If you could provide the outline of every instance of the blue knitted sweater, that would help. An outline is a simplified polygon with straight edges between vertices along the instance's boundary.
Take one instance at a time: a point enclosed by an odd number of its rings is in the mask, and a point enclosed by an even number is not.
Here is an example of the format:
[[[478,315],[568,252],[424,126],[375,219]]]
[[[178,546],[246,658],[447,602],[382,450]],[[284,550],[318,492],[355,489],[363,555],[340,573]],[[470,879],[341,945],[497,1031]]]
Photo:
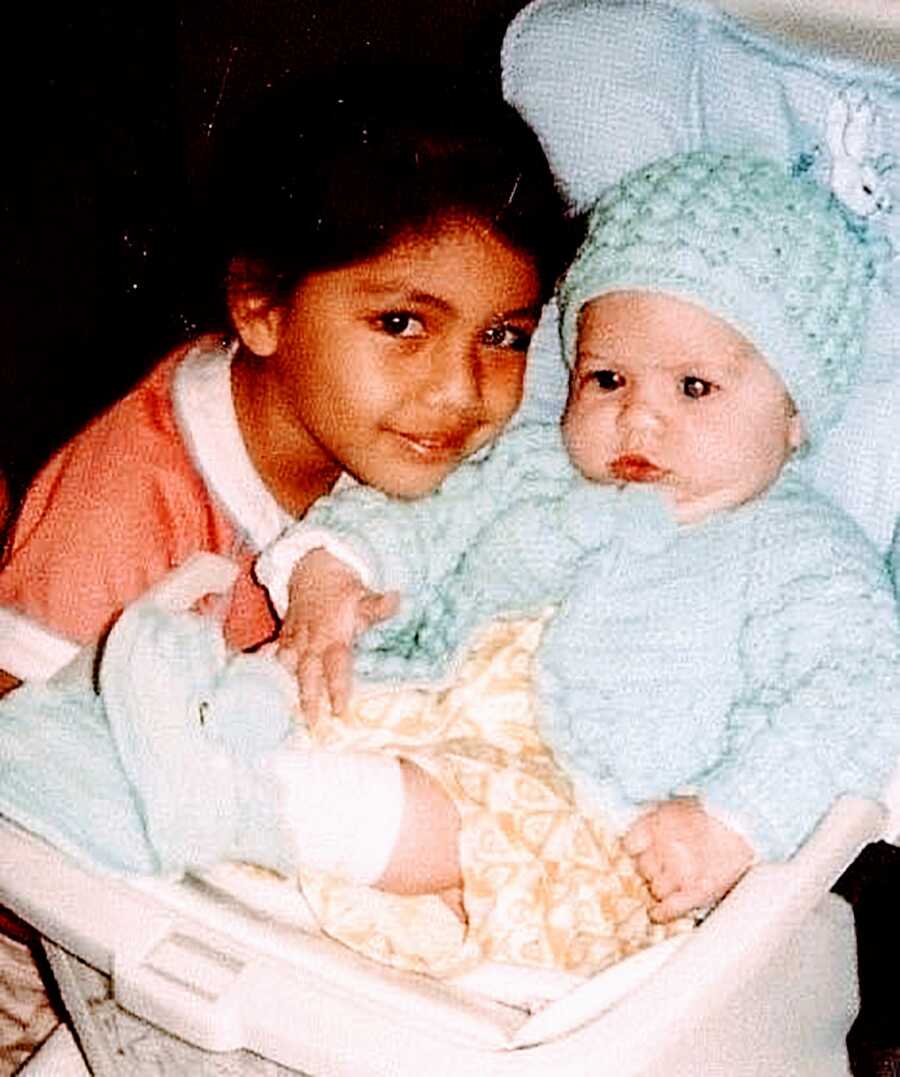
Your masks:
[[[325,528],[371,566],[376,586],[400,589],[404,600],[397,616],[367,633],[359,642],[356,669],[365,679],[428,679],[444,675],[475,627],[494,616],[557,606],[539,649],[536,672],[543,734],[560,759],[588,782],[610,808],[626,814],[644,803],[690,791],[746,835],[763,858],[780,859],[792,854],[842,792],[877,797],[900,754],[900,639],[894,600],[881,556],[854,523],[806,483],[797,465],[790,464],[764,497],[695,525],[677,526],[651,487],[606,487],[583,480],[570,466],[556,425],[530,424],[505,435],[486,456],[457,470],[431,498],[397,502],[363,486],[320,500],[299,527]]]

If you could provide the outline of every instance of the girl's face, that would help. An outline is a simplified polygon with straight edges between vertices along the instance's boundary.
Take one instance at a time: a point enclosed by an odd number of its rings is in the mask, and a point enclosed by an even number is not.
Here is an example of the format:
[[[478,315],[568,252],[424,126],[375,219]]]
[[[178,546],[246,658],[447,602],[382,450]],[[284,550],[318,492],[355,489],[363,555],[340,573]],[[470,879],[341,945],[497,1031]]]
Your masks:
[[[677,518],[686,523],[746,502],[767,489],[803,438],[803,429],[780,379],[746,339],[724,322],[689,302],[659,294],[621,291],[587,303],[580,316],[577,356],[564,423],[564,436],[571,459],[586,477],[602,483],[621,484],[632,482],[658,484],[673,504]]]
[[[343,471],[394,496],[412,498],[430,493],[463,459],[496,437],[520,403],[527,346],[539,313],[539,280],[533,262],[478,224],[449,222],[430,235],[412,237],[365,261],[305,277],[286,305],[235,319],[245,344],[260,357],[251,406],[237,410],[251,453],[267,482],[275,460],[280,470],[271,486],[286,489],[293,473],[298,490],[308,484],[303,475],[316,470],[333,478]],[[288,489],[281,501],[292,500]]]

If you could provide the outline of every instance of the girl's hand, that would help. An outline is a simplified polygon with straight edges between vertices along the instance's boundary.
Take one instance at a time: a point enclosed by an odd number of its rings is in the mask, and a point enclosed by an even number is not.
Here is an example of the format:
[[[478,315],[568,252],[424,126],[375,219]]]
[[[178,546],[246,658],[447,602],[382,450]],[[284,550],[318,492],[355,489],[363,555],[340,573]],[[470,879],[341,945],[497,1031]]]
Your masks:
[[[278,658],[297,677],[302,707],[309,721],[315,721],[325,692],[334,713],[340,714],[347,706],[352,676],[352,645],[355,637],[373,624],[391,616],[397,608],[399,597],[396,593],[378,594],[367,589],[353,570],[325,549],[317,548],[304,556],[295,567],[290,578],[288,607],[278,640]]]
[[[644,877],[657,903],[649,915],[655,922],[665,922],[716,903],[737,883],[755,860],[754,851],[742,836],[706,813],[696,799],[677,798],[661,804],[641,816],[625,834],[625,849],[636,858],[638,870]]]

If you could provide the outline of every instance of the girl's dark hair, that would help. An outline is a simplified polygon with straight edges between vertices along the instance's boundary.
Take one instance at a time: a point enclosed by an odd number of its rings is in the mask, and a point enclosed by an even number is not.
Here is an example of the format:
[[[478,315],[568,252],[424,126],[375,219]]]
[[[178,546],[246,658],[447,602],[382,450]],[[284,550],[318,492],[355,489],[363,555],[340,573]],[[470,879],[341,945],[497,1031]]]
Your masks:
[[[472,88],[459,79],[409,68],[344,72],[325,85],[295,87],[263,102],[262,106],[243,118],[220,161],[220,179],[214,184],[215,230],[222,241],[219,258],[227,265],[240,264],[249,284],[278,301],[287,298],[305,274],[354,263],[377,254],[406,233],[425,232],[447,216],[471,218],[485,224],[512,247],[534,258],[546,295],[574,250],[572,230],[536,136],[495,91]]]

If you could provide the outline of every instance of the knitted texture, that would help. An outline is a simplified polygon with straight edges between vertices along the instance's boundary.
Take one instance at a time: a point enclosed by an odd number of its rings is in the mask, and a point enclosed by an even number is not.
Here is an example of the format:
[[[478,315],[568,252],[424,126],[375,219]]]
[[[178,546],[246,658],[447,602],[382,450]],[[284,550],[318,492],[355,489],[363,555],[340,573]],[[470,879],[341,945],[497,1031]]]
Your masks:
[[[114,625],[105,645],[99,675],[101,698],[122,770],[131,784],[147,836],[162,873],[178,874],[227,859],[245,860],[289,874],[294,868],[292,838],[282,819],[279,799],[269,764],[272,753],[293,727],[293,687],[276,662],[254,655],[238,655],[228,661],[221,627],[192,613],[172,613],[143,600],[130,606]]]
[[[313,526],[330,529],[371,565],[378,586],[402,588],[405,599],[397,616],[365,633],[357,643],[356,671],[366,681],[436,678],[448,673],[474,627],[498,614],[535,610],[559,602],[536,658],[542,734],[567,767],[585,776],[607,808],[626,818],[644,802],[664,799],[691,785],[711,808],[740,827],[763,857],[789,856],[841,793],[878,796],[900,748],[896,701],[900,696],[900,653],[895,606],[881,557],[852,522],[802,481],[802,465],[792,462],[764,497],[693,527],[678,528],[650,487],[617,489],[581,480],[568,462],[556,426],[512,431],[480,461],[462,466],[447,481],[439,496],[412,502],[392,500],[364,487],[319,502],[310,515]]]
[[[900,157],[900,71],[840,57],[757,32],[705,0],[539,0],[526,5],[509,26],[503,46],[502,69],[504,93],[537,133],[560,187],[573,208],[586,213],[604,191],[634,169],[674,154],[702,150],[760,155],[784,163],[785,169],[806,169],[819,183],[833,184],[852,206],[869,201],[868,228],[900,252],[900,169],[889,166]],[[856,518],[882,550],[887,549],[900,506],[900,448],[896,434],[898,384],[887,389],[876,383],[895,377],[900,364],[900,257],[878,266],[883,285],[873,289],[861,384],[869,399],[857,409],[855,395],[845,415],[807,459],[812,463],[823,451],[827,456],[812,481]],[[550,384],[552,345],[546,334],[536,334],[527,377],[542,375]],[[549,422],[554,417],[546,407],[535,414]],[[845,183],[849,166],[851,199]]]
[[[900,194],[900,176],[879,167],[878,154],[896,151],[900,120],[900,74],[896,69],[836,55],[753,30],[743,19],[734,19],[708,0],[537,0],[525,6],[508,27],[502,49],[503,92],[538,135],[565,196],[578,211],[588,210],[602,191],[635,168],[677,152],[704,149],[755,153],[787,163],[805,161],[823,182],[849,147],[830,144],[827,130],[832,104],[858,95],[879,121],[881,137],[872,136],[851,149],[868,169],[867,184],[872,205]]]
[[[590,215],[587,238],[559,290],[564,355],[570,363],[574,360],[579,312],[588,301],[611,292],[629,290],[664,292],[692,301],[724,320],[743,335],[781,376],[814,440],[837,419],[858,372],[874,267],[864,223],[850,217],[833,195],[808,178],[789,175],[783,167],[768,160],[740,155],[699,152],[677,155],[636,170],[602,197]]]
[[[293,867],[291,842],[281,826],[268,755],[293,726],[293,689],[282,668],[258,655],[238,655],[228,660],[220,627],[192,614],[166,613],[146,600],[127,609],[109,635],[100,667],[101,694],[95,693],[91,664],[77,663],[48,682],[30,682],[0,700],[0,812],[84,863],[117,874],[177,873],[226,858],[245,859],[287,872]]]
[[[891,772],[900,746],[895,704],[900,686],[900,653],[894,605],[880,556],[853,523],[808,487],[791,467],[765,496],[693,528],[680,528],[663,550],[612,546],[582,561],[567,596],[548,626],[537,659],[543,735],[565,766],[588,777],[606,807],[627,819],[639,806],[684,792],[696,792],[709,810],[743,832],[762,858],[780,860],[794,853],[841,793],[879,797]]]
[[[653,489],[639,486],[620,488],[589,482],[575,470],[564,449],[559,425],[532,424],[510,431],[478,460],[468,462],[450,475],[434,496],[412,501],[391,498],[370,487],[359,486],[319,500],[293,529],[330,533],[354,559],[366,563],[375,588],[400,592],[401,608],[388,620],[371,626],[355,643],[354,673],[370,681],[431,681],[449,674],[473,632],[496,615],[535,610],[562,599],[569,589],[571,576],[587,552],[607,548],[612,541],[635,550],[650,550],[665,542],[676,524]]]
[[[605,190],[635,169],[677,153],[702,150],[729,153],[750,153],[781,162],[787,171],[806,171],[867,219],[871,230],[900,252],[900,170],[893,166],[900,154],[900,71],[799,46],[754,30],[706,0],[532,0],[511,23],[502,48],[503,92],[538,135],[562,191],[576,210],[587,213]],[[865,360],[867,380],[884,378],[896,369],[899,316],[900,258],[880,267],[886,286],[877,289],[872,304]]]
[[[550,504],[580,480],[563,449],[559,425],[530,425],[510,431],[484,452],[452,473],[431,497],[410,501],[392,499],[372,487],[358,486],[318,500],[294,529],[328,531],[355,560],[368,564],[375,589],[399,591],[402,600],[399,611],[387,621],[374,626],[357,641],[355,673],[370,680],[430,679],[444,675],[473,629],[483,624],[489,613],[503,608],[499,597],[490,607],[480,606],[474,595],[485,593],[479,575],[483,570],[493,581],[497,592],[503,590],[503,565],[471,565],[470,552],[478,548],[481,532],[517,505],[540,497]],[[556,559],[567,564],[571,542],[562,531],[555,539]],[[516,572],[516,592],[527,586],[527,560],[523,559]],[[281,540],[290,542],[291,530]]]

